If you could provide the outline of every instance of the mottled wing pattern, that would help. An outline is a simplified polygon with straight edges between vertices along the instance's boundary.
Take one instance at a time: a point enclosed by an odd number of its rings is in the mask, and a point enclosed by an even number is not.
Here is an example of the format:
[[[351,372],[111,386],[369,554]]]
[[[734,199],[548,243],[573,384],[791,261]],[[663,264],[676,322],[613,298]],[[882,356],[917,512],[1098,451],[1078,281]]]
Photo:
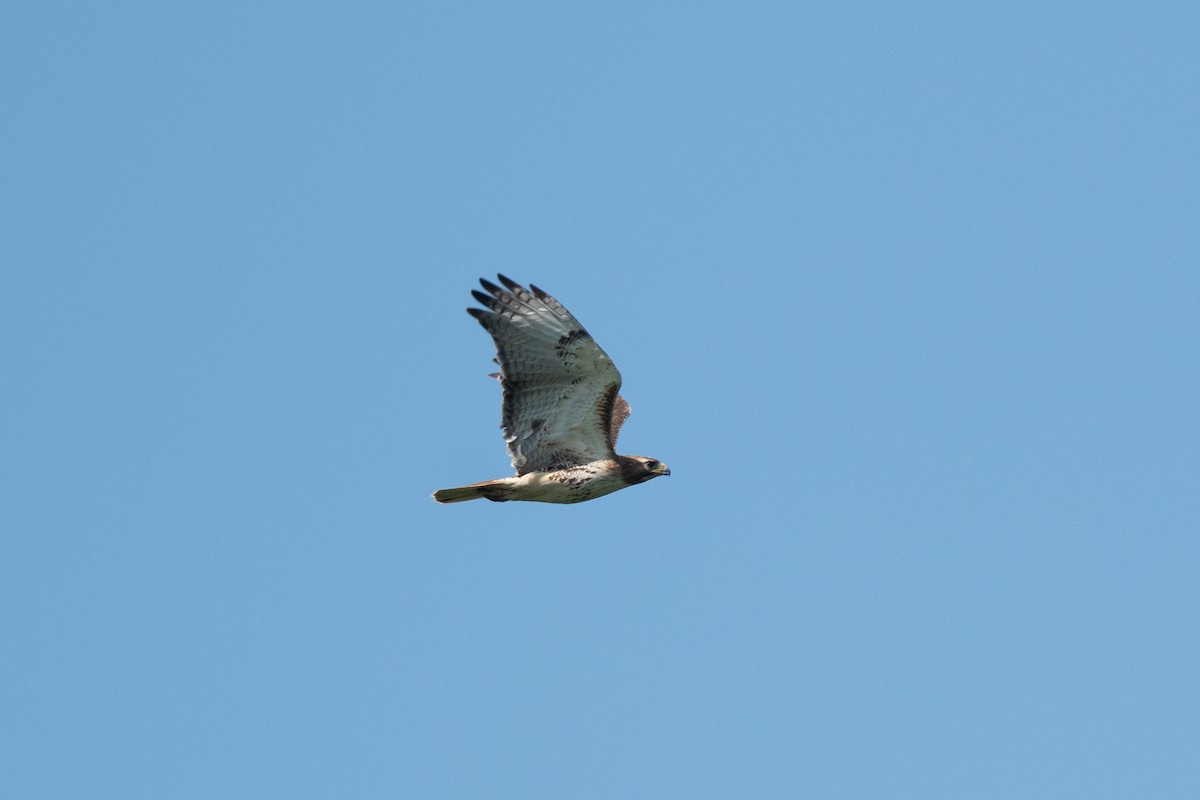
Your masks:
[[[531,284],[529,290],[500,274],[503,288],[481,279],[485,292],[473,291],[473,295],[486,309],[467,309],[492,336],[495,342],[504,396],[502,420],[508,451],[518,475],[553,470],[613,457],[617,431],[629,412],[629,406],[618,394],[622,378],[613,363],[582,326],[558,301]]]

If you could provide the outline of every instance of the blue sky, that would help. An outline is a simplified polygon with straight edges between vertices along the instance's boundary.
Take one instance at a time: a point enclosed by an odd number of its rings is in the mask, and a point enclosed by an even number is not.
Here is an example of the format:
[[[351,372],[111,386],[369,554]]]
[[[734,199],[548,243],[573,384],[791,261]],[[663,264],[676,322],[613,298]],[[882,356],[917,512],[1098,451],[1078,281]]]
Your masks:
[[[9,4],[0,12],[1,226],[0,551],[0,795],[25,798],[398,797],[1194,797],[1200,790],[1200,500],[1200,272],[1200,12],[1187,3],[650,4],[412,3]],[[582,506],[434,504],[432,489],[507,474],[489,338],[463,311],[478,277],[501,272],[551,291],[577,315],[618,363],[633,410],[619,449],[663,459],[674,475]]]

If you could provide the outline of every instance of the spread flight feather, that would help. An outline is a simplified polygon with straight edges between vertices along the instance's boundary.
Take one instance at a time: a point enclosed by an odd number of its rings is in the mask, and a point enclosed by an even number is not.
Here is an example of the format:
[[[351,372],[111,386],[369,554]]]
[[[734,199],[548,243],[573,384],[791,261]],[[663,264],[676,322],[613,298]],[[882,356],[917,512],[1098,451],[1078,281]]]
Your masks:
[[[491,335],[497,348],[498,377],[503,390],[502,427],[517,478],[500,479],[434,493],[439,502],[449,502],[484,497],[495,500],[538,500],[546,502],[581,502],[670,472],[660,461],[640,456],[617,456],[615,448],[620,429],[631,409],[620,393],[621,375],[609,357],[573,315],[562,304],[533,284],[527,289],[500,274],[501,287],[481,278],[482,291],[471,292],[483,308],[467,309]]]

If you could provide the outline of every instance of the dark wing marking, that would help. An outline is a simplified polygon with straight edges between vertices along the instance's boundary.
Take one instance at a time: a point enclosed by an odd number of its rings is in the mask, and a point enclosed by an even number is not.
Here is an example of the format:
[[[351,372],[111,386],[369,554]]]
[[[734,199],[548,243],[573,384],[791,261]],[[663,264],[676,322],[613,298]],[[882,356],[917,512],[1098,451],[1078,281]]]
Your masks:
[[[547,471],[615,456],[614,447],[620,424],[628,414],[628,404],[617,394],[622,380],[613,362],[581,325],[558,301],[533,285],[527,289],[500,274],[504,289],[481,278],[482,291],[474,290],[472,296],[488,309],[467,309],[492,336],[495,341],[503,391],[502,425],[509,453],[518,475],[534,471]]]
[[[609,446],[615,451],[616,444],[621,427],[630,414],[631,410],[629,404],[620,394],[615,396],[610,415],[609,432]]]

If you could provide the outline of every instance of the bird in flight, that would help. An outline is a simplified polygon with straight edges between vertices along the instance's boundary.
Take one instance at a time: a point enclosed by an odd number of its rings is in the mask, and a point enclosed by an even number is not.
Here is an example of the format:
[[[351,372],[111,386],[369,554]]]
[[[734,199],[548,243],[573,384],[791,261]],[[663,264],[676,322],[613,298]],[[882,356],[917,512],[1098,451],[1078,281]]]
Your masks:
[[[503,389],[502,426],[516,475],[437,491],[432,496],[442,504],[483,498],[499,502],[518,500],[567,504],[588,501],[671,472],[665,464],[651,457],[616,455],[615,446],[621,425],[630,414],[630,406],[620,394],[621,376],[611,359],[564,306],[534,285],[526,288],[499,274],[504,289],[484,279],[479,280],[486,293],[473,289],[473,297],[486,308],[467,309],[491,335],[497,348],[498,378]]]

